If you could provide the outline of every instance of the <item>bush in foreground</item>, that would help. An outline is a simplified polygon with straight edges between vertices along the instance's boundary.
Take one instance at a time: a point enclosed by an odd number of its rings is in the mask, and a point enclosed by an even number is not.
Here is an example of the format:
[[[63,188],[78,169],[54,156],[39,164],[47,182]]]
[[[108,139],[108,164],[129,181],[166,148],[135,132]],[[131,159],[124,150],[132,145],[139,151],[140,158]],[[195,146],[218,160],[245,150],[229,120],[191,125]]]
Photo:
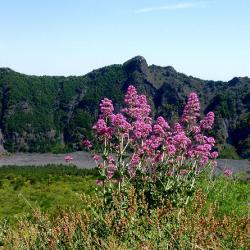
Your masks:
[[[113,198],[114,204],[113,208],[107,212],[102,198],[96,197],[83,196],[83,202],[88,204],[87,208],[81,211],[73,211],[61,214],[53,221],[49,220],[47,216],[35,210],[32,217],[21,221],[19,227],[15,230],[6,230],[5,242],[6,247],[12,249],[126,249],[249,249],[250,217],[238,217],[234,215],[224,216],[216,216],[218,209],[217,203],[211,203],[208,207],[206,194],[199,190],[197,190],[189,206],[182,209],[170,205],[149,211],[147,202],[143,199],[138,200],[134,189],[129,189],[127,197],[127,206],[123,206],[121,201],[122,197],[117,197],[116,193]]]
[[[214,137],[206,136],[207,131],[212,129],[214,121],[214,113],[210,112],[202,119],[200,116],[200,107],[198,96],[194,93],[190,94],[182,116],[179,121],[171,125],[161,116],[157,118],[155,122],[151,116],[151,109],[148,103],[145,95],[139,95],[134,86],[129,86],[124,101],[124,106],[119,113],[115,114],[113,105],[111,100],[105,98],[101,101],[99,119],[93,127],[96,138],[101,148],[101,154],[94,153],[94,159],[99,167],[100,177],[97,182],[102,188],[102,193],[107,205],[112,205],[112,201],[111,192],[116,191],[119,195],[126,196],[128,188],[132,187],[135,188],[137,196],[144,195],[150,208],[156,208],[165,203],[170,202],[178,206],[183,206],[187,205],[189,199],[195,190],[196,185],[196,181],[200,174],[209,167],[213,167],[216,164],[215,159],[219,154],[213,150],[215,143]],[[83,144],[88,148],[92,148],[92,143],[86,139]]]

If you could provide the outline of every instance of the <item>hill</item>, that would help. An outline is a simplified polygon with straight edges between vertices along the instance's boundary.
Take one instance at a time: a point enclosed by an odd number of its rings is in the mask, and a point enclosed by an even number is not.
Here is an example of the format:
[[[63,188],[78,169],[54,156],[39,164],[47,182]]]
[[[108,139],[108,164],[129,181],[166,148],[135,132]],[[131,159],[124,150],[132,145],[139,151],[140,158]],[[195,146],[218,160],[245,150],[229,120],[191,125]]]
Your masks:
[[[81,148],[81,137],[90,136],[90,129],[98,114],[98,104],[103,97],[108,97],[114,101],[116,108],[120,106],[125,91],[128,85],[132,84],[149,97],[155,115],[159,114],[165,116],[170,123],[180,114],[187,96],[191,91],[196,91],[200,98],[203,113],[213,110],[216,114],[216,122],[213,134],[219,143],[218,147],[223,157],[237,158],[239,154],[242,158],[250,158],[250,77],[236,77],[227,82],[219,81],[208,81],[178,73],[172,66],[164,67],[153,65],[149,66],[143,57],[138,56],[120,65],[112,65],[95,70],[83,76],[71,76],[67,77],[57,76],[31,76],[18,73],[8,68],[0,68],[0,140],[5,149],[11,152],[21,151],[26,152],[59,152],[70,149],[77,150]]]

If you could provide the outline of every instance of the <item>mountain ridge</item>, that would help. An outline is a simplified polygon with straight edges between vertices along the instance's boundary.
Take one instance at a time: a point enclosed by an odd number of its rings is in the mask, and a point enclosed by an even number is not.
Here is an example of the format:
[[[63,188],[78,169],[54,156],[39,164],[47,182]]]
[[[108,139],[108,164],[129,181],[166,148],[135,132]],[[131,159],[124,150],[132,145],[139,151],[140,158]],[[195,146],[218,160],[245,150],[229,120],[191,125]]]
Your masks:
[[[18,73],[9,68],[0,68],[0,128],[3,135],[4,147],[11,152],[20,151],[39,152],[60,151],[66,148],[76,150],[81,149],[80,141],[82,137],[89,137],[91,126],[98,114],[98,106],[101,99],[106,96],[114,101],[116,111],[121,105],[124,93],[129,84],[137,86],[139,92],[146,94],[153,109],[153,115],[165,115],[170,122],[175,120],[181,114],[183,106],[189,93],[195,91],[199,95],[203,114],[213,109],[217,116],[214,133],[219,143],[218,147],[222,154],[229,154],[236,158],[238,153],[243,158],[250,158],[250,77],[235,77],[228,82],[220,81],[204,80],[178,72],[171,66],[164,67],[155,65],[148,65],[146,59],[141,56],[137,56],[121,64],[115,64],[96,69],[82,76],[37,76]]]
[[[151,64],[149,65],[144,57],[140,55],[139,55],[127,60],[126,62],[119,64],[113,64],[101,67],[88,72],[84,74],[74,75],[75,74],[65,75],[54,75],[40,74],[36,74],[22,73],[15,70],[9,67],[0,67],[0,72],[2,71],[13,72],[24,75],[28,76],[32,76],[43,77],[43,76],[50,77],[81,77],[89,74],[95,71],[97,71],[104,68],[115,66],[122,66],[129,62],[134,61],[145,61],[147,66],[149,67],[153,67],[162,68],[168,69],[180,74],[183,74],[189,77],[190,77],[204,81],[224,82],[229,82],[235,79],[235,78],[242,79],[240,78],[250,79],[250,76],[236,76],[231,79],[227,81],[219,80],[209,80],[203,79],[200,77],[194,77],[196,76],[186,74],[182,72],[178,72],[174,67],[170,65],[166,66],[160,66],[155,64]]]

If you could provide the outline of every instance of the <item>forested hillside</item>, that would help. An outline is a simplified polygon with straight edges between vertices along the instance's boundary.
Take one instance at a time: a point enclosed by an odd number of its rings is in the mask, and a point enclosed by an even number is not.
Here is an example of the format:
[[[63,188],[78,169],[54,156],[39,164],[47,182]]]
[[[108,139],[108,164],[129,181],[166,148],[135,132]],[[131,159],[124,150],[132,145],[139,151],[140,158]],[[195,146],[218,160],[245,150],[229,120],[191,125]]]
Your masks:
[[[213,110],[216,114],[216,122],[213,134],[217,139],[222,157],[231,157],[235,158],[239,155],[244,158],[250,158],[250,79],[246,77],[235,77],[230,82],[214,81],[206,81],[179,73],[173,67],[162,67],[154,65],[148,66],[144,57],[138,56],[126,62],[122,65],[113,65],[96,70],[83,76],[73,76],[67,77],[55,76],[31,76],[18,73],[8,68],[0,68],[0,129],[4,148],[11,152],[19,151],[40,152],[60,152],[66,150],[77,150],[81,148],[81,138],[91,136],[91,127],[98,114],[98,104],[103,97],[107,97],[113,100],[117,108],[119,107],[124,93],[129,84],[133,84],[143,93],[149,97],[155,114],[160,114],[166,117],[169,122],[174,121],[181,111],[186,97],[190,92],[195,91],[199,96],[202,106],[203,113]]]

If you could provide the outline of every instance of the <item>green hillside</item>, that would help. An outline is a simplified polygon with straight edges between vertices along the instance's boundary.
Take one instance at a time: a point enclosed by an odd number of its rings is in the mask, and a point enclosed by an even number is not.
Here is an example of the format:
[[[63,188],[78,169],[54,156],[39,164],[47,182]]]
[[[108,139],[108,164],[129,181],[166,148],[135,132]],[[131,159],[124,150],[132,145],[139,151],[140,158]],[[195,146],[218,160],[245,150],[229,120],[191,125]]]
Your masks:
[[[18,73],[8,68],[0,68],[0,127],[3,139],[4,148],[11,152],[21,151],[26,152],[58,152],[81,149],[81,138],[86,137],[91,137],[90,129],[98,114],[98,104],[103,97],[108,97],[114,101],[116,108],[120,106],[123,94],[129,84],[135,84],[140,92],[145,93],[149,98],[155,114],[162,114],[171,122],[180,114],[186,97],[192,91],[198,92],[204,113],[213,110],[216,114],[216,124],[213,133],[219,143],[218,147],[223,157],[237,158],[239,154],[242,158],[250,158],[250,79],[246,77],[235,77],[230,82],[214,81],[206,81],[179,73],[172,67],[162,67],[154,65],[149,66],[143,57],[139,56],[126,62],[122,65],[113,65],[96,70],[84,76],[71,76],[67,77],[55,76],[31,76]]]

